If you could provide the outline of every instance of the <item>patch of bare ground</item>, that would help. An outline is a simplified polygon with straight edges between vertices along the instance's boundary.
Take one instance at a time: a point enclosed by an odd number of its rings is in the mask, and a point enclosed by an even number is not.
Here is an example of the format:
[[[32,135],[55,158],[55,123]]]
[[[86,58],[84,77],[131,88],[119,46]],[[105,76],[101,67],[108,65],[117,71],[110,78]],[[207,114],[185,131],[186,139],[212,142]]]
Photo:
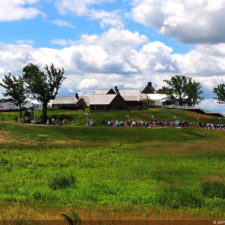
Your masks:
[[[18,146],[37,146],[39,143],[35,141],[29,141],[25,139],[17,140],[18,139],[14,137],[9,134],[8,132],[4,131],[0,131],[0,144],[8,144]]]
[[[156,152],[169,153],[178,153],[185,154],[192,153],[211,152],[218,152],[225,151],[225,141],[221,142],[207,142],[187,143],[175,143],[177,144],[169,143],[162,143],[158,142],[146,143],[138,144],[136,145],[141,152],[144,153],[152,153]]]
[[[14,145],[19,147],[24,146],[29,147],[29,146],[33,147],[38,146],[41,144],[45,144],[47,146],[57,145],[58,146],[66,146],[64,145],[71,146],[76,146],[74,147],[83,146],[105,146],[109,144],[110,143],[94,143],[86,141],[78,140],[53,140],[49,140],[46,138],[47,139],[43,141],[39,141],[24,139],[19,139],[16,137],[11,136],[8,132],[4,131],[0,131],[0,144],[7,144]],[[111,145],[114,145],[112,142]]]
[[[8,132],[4,131],[0,131],[0,143],[3,143],[4,141],[9,139],[10,135],[9,136]]]
[[[63,221],[63,216],[62,218],[61,213],[65,213],[70,214],[70,210],[71,208],[81,217],[83,221],[89,221],[106,220],[119,221],[134,220],[132,221],[143,220],[190,220],[211,219],[209,215],[205,214],[195,211],[187,211],[183,209],[178,210],[172,209],[147,207],[140,209],[132,207],[133,208],[122,209],[102,207],[95,206],[88,208],[84,207],[56,208],[32,207],[21,204],[16,203],[10,204],[4,203],[0,203],[0,221],[3,220],[23,220],[52,221],[56,220]]]
[[[107,143],[95,143],[86,141],[78,140],[54,140],[49,142],[48,141],[48,145],[60,145],[58,146],[62,145],[77,146],[105,146],[109,144]]]

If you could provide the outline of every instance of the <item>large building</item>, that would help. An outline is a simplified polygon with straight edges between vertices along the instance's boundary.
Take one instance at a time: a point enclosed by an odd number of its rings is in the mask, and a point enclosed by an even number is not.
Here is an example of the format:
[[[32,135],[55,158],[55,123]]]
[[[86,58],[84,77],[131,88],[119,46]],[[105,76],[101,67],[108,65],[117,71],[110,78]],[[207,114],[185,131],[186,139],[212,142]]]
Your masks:
[[[55,98],[52,102],[52,107],[59,109],[78,109],[82,108],[86,106],[90,106],[90,111],[94,112],[95,111],[114,111],[131,110],[135,110],[144,109],[144,105],[143,103],[146,99],[150,99],[154,101],[156,106],[161,106],[164,98],[166,98],[166,95],[159,94],[158,95],[151,82],[148,82],[147,86],[141,91],[138,89],[120,89],[116,86],[115,88],[107,89],[96,89],[94,94],[91,94],[87,96],[79,97],[76,93],[76,97],[63,97]]]
[[[156,99],[156,105],[161,106],[162,104],[163,98],[167,96],[156,93],[158,92],[152,87],[152,83],[150,82],[149,81],[147,85],[142,92],[140,90],[136,89],[118,89],[118,87],[113,88],[109,89],[99,89],[95,90],[95,94],[93,95],[89,95],[90,110],[93,111],[107,111],[128,110],[135,110],[144,109],[144,106],[145,107],[143,103],[146,99],[150,99],[154,101],[154,103]]]

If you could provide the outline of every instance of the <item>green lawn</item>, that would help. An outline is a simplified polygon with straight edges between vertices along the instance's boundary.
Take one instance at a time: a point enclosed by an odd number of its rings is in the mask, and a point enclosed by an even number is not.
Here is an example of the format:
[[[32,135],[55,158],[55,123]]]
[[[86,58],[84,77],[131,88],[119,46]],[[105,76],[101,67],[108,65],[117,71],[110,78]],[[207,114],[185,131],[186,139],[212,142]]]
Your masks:
[[[109,119],[110,120],[128,121],[125,115],[129,114],[130,119],[137,121],[152,121],[152,114],[156,120],[163,121],[174,121],[174,116],[176,116],[176,119],[182,121],[197,122],[197,118],[199,118],[201,122],[214,122],[218,123],[219,121],[217,117],[189,111],[181,110],[169,109],[155,108],[151,108],[148,110],[140,111],[118,112],[108,112],[90,113],[88,109],[85,112],[87,112],[90,114],[88,116],[94,120],[96,120],[97,126],[102,126],[103,119],[106,123]],[[48,113],[49,118],[53,117],[62,121],[64,119],[68,119],[70,126],[83,126],[87,124],[87,118],[84,114],[84,111],[62,110],[49,110]],[[15,116],[19,116],[19,113],[17,112],[6,113],[0,112],[0,117],[3,115],[6,121],[13,121]],[[35,111],[35,117],[37,122],[40,123],[41,117],[41,111]],[[221,121],[225,122],[225,118]],[[26,119],[30,119],[27,116]]]
[[[169,214],[170,218],[224,218],[225,212],[225,132],[192,128],[177,129],[173,128],[152,129],[146,128],[109,128],[97,127],[93,128],[81,127],[74,127],[17,125],[10,123],[0,124],[0,201],[2,205],[2,212],[3,216],[9,216],[9,208],[18,204],[31,208],[50,210],[51,217],[56,212],[52,209],[66,210],[69,206],[75,207],[82,217],[87,215],[86,210],[99,209],[120,214],[131,212],[125,217],[128,218],[135,213],[144,218],[166,218]],[[98,211],[95,216],[102,217],[103,215]]]

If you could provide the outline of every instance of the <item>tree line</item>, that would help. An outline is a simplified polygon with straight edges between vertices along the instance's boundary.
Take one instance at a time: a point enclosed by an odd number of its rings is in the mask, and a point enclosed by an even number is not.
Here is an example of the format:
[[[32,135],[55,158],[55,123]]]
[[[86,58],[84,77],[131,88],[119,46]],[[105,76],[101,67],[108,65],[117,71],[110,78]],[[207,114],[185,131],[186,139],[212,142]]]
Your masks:
[[[49,67],[47,64],[44,68],[45,72],[43,72],[38,66],[31,63],[23,68],[23,74],[19,76],[15,76],[10,73],[5,75],[0,85],[5,88],[5,93],[2,94],[6,97],[9,97],[12,102],[19,107],[20,115],[20,119],[22,116],[22,109],[24,104],[26,104],[28,98],[34,98],[41,102],[43,107],[42,110],[42,121],[46,124],[47,116],[47,107],[49,102],[57,96],[60,87],[62,83],[66,78],[64,74],[65,73],[64,69],[57,69],[52,63]],[[181,106],[185,104],[191,105],[195,105],[199,103],[203,98],[202,96],[203,92],[201,89],[201,84],[193,80],[192,77],[189,77],[181,75],[177,75],[168,80],[163,81],[168,85],[162,87],[157,93],[166,94],[169,98],[171,103],[175,104],[178,100],[179,105]],[[225,84],[223,83],[214,88],[213,90],[219,103],[225,103]]]
[[[180,106],[185,105],[195,106],[197,104],[201,102],[199,101],[203,100],[203,96],[202,98],[203,91],[201,89],[201,84],[198,82],[194,81],[192,77],[189,77],[181,75],[175,75],[177,76],[173,76],[170,80],[164,80],[164,81],[167,85],[168,86],[163,86],[158,92],[158,93],[165,94],[168,96],[171,103],[174,104],[178,102]],[[225,103],[225,84],[220,84],[212,90],[216,96],[215,99],[217,99],[219,103]]]

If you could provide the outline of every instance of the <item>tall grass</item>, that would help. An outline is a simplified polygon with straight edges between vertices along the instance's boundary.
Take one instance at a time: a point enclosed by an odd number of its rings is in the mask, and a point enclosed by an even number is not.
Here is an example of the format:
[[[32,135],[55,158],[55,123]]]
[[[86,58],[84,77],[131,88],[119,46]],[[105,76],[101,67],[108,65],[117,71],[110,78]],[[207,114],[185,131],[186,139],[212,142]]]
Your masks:
[[[151,209],[169,210],[176,211],[181,214],[202,215],[222,219],[225,215],[225,201],[224,197],[225,189],[225,165],[224,160],[225,154],[224,141],[225,133],[221,131],[212,131],[196,129],[129,129],[89,128],[57,127],[44,127],[20,126],[9,124],[4,124],[0,126],[0,131],[8,134],[1,140],[0,153],[0,202],[11,205],[19,203],[23,205],[51,208],[64,208],[68,206],[93,208],[100,207],[110,210],[120,211],[126,209],[133,209],[146,213]],[[77,145],[75,140],[82,140],[82,144]]]

